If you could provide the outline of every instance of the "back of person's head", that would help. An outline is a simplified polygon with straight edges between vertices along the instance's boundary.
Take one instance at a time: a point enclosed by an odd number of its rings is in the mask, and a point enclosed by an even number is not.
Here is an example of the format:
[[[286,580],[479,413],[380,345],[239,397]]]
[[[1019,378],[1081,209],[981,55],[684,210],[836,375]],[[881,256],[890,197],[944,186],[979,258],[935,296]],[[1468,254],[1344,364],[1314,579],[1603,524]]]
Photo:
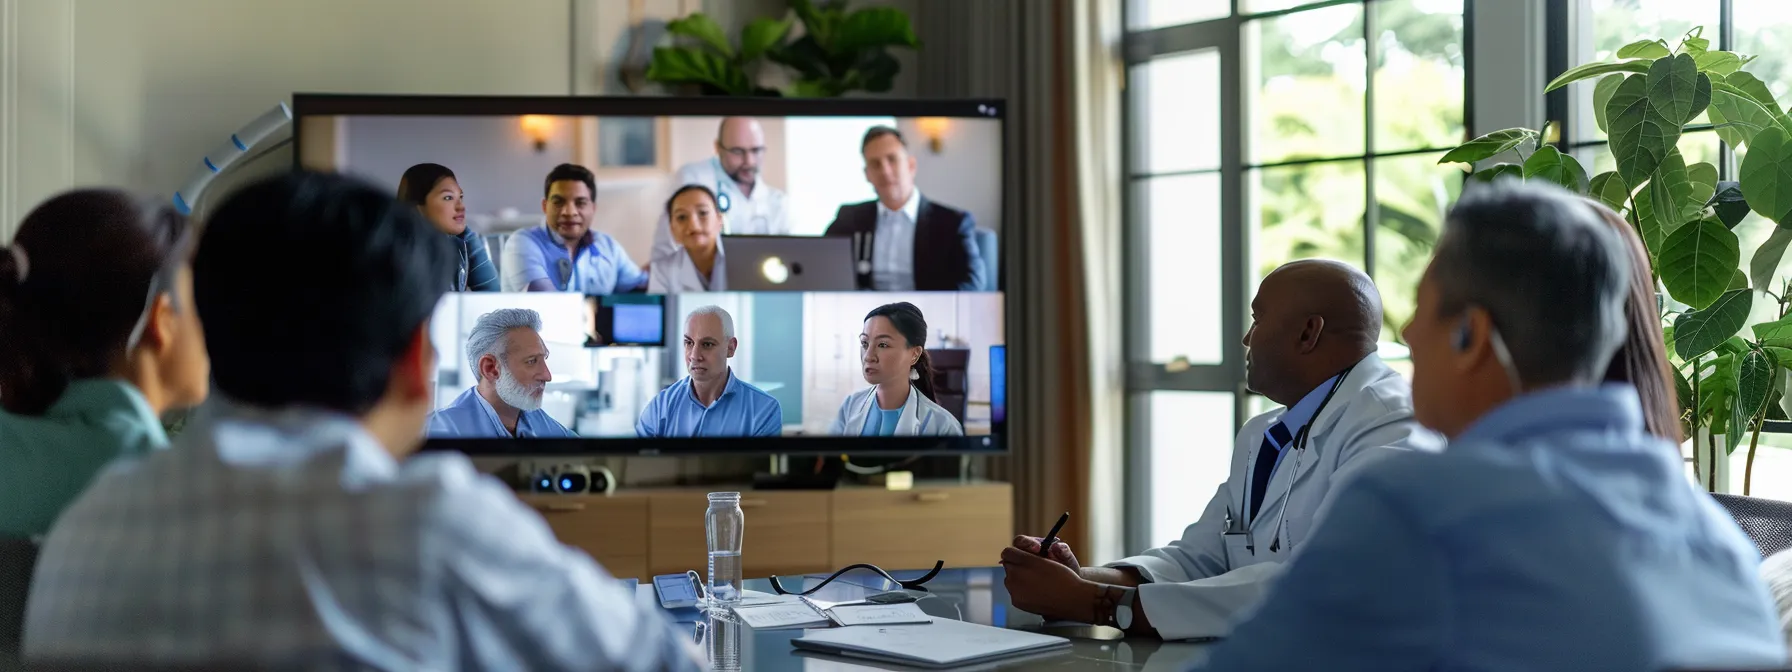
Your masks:
[[[433,163],[420,163],[410,167],[402,174],[396,196],[401,202],[418,206],[424,205],[430,193],[442,179],[456,177],[453,171],[442,165]]]
[[[1513,374],[1529,389],[1561,384],[1587,384],[1600,381],[1626,335],[1625,304],[1631,289],[1631,267],[1620,238],[1581,198],[1553,185],[1504,180],[1471,188],[1450,211],[1430,269],[1437,292],[1437,317],[1450,318],[1477,306],[1486,312],[1509,358]]]
[[[45,412],[74,380],[119,375],[146,328],[149,313],[158,296],[168,295],[172,310],[191,310],[178,304],[174,278],[190,256],[189,222],[169,205],[159,207],[117,190],[85,189],[62,193],[39,205],[25,217],[9,247],[0,248],[0,405],[10,412],[33,415]],[[197,372],[197,396],[204,397],[204,372]],[[197,398],[169,401],[197,403]]]
[[[1625,308],[1626,331],[1624,341],[1607,368],[1605,381],[1617,383],[1628,383],[1636,389],[1644,411],[1644,422],[1649,432],[1678,445],[1683,441],[1680,423],[1680,402],[1672,380],[1671,365],[1661,333],[1659,309],[1647,248],[1635,229],[1623,217],[1597,201],[1588,200],[1587,204],[1622,240],[1630,270],[1629,293]]]
[[[215,384],[232,400],[262,407],[309,406],[360,415],[386,397],[396,363],[409,351],[445,291],[436,279],[453,274],[458,260],[451,239],[438,234],[417,211],[371,184],[340,175],[297,172],[261,180],[234,194],[221,205],[206,226],[193,264],[198,308],[212,353]]]

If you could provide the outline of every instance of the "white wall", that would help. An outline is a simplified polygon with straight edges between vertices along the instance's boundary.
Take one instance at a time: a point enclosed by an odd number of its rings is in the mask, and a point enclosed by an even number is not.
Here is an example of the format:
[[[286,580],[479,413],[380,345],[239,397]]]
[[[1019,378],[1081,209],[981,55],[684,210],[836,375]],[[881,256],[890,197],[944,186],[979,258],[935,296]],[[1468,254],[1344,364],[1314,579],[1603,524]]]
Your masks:
[[[981,227],[1002,232],[1002,122],[993,120],[952,118],[943,134],[940,154],[933,153],[928,139],[921,131],[915,118],[902,118],[897,124],[917,162],[916,185],[929,200],[969,212]]]

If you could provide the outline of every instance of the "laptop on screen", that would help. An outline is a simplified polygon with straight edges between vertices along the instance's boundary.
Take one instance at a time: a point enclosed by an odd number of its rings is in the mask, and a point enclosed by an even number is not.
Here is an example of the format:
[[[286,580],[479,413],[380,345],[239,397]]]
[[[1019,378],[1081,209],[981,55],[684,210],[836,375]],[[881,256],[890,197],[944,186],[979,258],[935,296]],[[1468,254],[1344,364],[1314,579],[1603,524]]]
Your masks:
[[[857,289],[850,239],[842,237],[724,235],[721,240],[727,259],[726,267],[728,291],[852,291]]]

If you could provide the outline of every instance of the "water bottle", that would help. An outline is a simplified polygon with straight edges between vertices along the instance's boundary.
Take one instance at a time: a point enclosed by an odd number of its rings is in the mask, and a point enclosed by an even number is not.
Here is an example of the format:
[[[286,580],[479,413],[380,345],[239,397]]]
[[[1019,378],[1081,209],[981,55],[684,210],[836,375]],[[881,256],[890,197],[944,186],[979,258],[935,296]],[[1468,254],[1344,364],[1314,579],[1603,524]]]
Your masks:
[[[711,668],[717,672],[742,672],[741,650],[742,626],[730,615],[721,615],[712,612],[707,622],[707,630],[705,644]]]
[[[740,509],[740,492],[720,492],[708,494],[709,506],[705,516],[708,547],[708,591],[711,598],[720,604],[731,604],[740,601],[743,579],[742,575],[741,554],[744,532],[744,513]]]

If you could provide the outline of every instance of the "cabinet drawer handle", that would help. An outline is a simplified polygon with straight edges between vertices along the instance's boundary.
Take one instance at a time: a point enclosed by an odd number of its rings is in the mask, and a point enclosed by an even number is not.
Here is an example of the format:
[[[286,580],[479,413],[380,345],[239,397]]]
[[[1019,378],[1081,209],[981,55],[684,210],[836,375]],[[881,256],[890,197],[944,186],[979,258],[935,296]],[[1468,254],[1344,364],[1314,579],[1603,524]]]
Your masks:
[[[754,499],[752,500],[743,500],[738,504],[742,508],[757,508],[766,506],[768,504],[766,500],[760,500]]]
[[[940,502],[947,501],[950,497],[950,493],[940,492],[925,492],[917,493],[914,497],[915,501],[922,502]]]
[[[586,507],[585,503],[573,502],[556,502],[552,503],[537,504],[537,508],[547,513],[570,512],[584,511]]]

